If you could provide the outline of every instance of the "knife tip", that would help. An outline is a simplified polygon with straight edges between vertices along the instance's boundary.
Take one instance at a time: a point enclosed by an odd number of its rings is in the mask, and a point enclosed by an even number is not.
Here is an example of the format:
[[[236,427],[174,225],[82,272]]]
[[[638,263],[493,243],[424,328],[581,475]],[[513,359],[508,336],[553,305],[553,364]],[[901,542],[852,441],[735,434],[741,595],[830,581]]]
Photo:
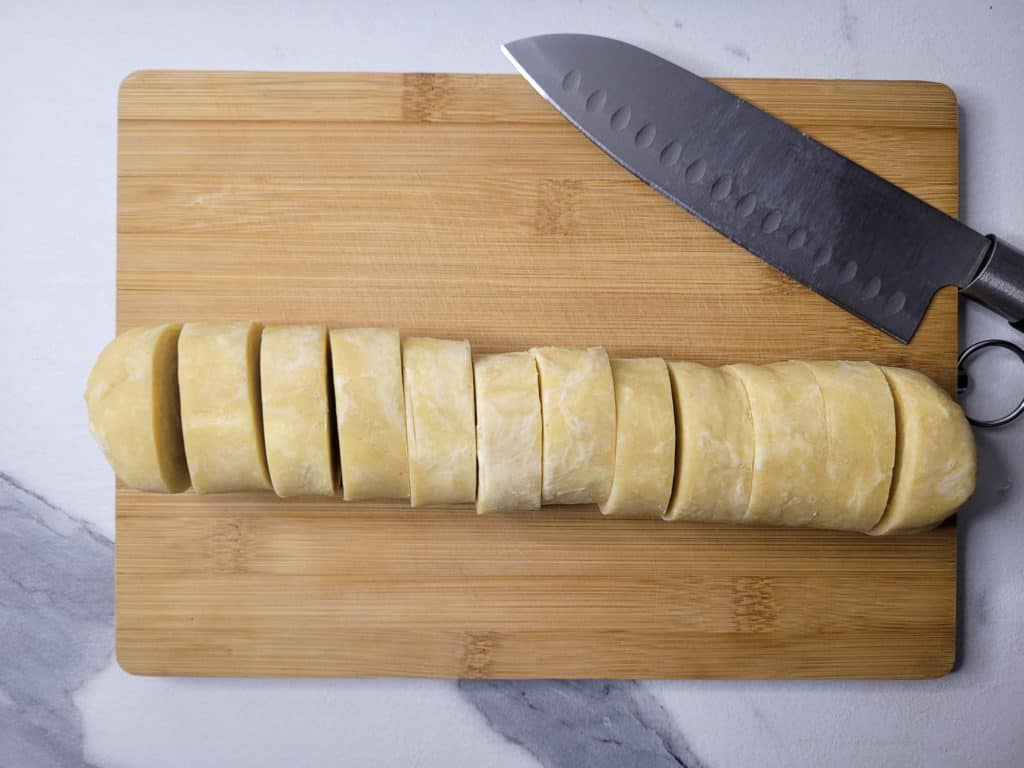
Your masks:
[[[551,100],[548,94],[542,85],[534,78],[523,64],[519,57],[513,49],[523,43],[527,42],[532,38],[524,38],[500,45],[500,49],[502,53],[509,61],[523,78],[527,80],[536,91],[547,100]]]

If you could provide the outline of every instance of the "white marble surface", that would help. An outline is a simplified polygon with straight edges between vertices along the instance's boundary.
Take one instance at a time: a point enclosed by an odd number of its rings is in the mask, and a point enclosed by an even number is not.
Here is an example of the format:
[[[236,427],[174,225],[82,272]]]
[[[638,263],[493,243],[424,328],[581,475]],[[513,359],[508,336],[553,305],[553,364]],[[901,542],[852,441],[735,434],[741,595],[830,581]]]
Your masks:
[[[969,224],[1024,244],[1024,155],[1019,138],[1024,120],[1024,4],[1007,0],[892,3],[734,0],[719,3],[613,2],[421,3],[409,2],[77,2],[58,0],[46,3],[0,2],[0,298],[5,308],[0,343],[0,766],[74,765],[121,766],[547,765],[1022,765],[1024,757],[1024,424],[979,436],[983,463],[978,494],[963,516],[963,648],[959,671],[938,681],[834,683],[724,682],[461,684],[448,681],[289,681],[132,678],[110,656],[112,476],[88,435],[80,394],[92,359],[112,333],[114,309],[116,91],[121,77],[137,68],[468,71],[508,72],[497,46],[507,39],[547,31],[579,31],[623,37],[707,75],[937,79],[955,88],[962,106],[963,216]],[[1024,375],[996,362],[987,366],[986,391],[1005,398],[1024,390]],[[1014,336],[1002,322],[975,308],[967,313],[962,342],[993,334]]]

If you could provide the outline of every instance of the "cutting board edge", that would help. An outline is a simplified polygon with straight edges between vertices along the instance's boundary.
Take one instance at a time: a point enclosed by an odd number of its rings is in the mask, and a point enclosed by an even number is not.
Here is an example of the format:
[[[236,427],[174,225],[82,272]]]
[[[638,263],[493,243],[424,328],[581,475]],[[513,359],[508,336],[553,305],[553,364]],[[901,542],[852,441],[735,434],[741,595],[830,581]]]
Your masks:
[[[954,634],[953,641],[949,646],[949,665],[946,667],[946,656],[942,656],[941,662],[934,665],[939,668],[936,674],[906,676],[902,679],[913,679],[935,677],[941,676],[954,667],[959,646]],[[955,94],[946,86],[940,83],[934,83],[926,81],[898,81],[897,85],[903,86],[917,83],[929,86],[929,90],[935,95],[945,95],[952,98],[951,104],[947,104],[946,108],[953,107],[954,120],[956,109]],[[119,91],[119,106],[122,102],[124,85],[129,84],[129,94],[131,89],[139,85],[139,81],[143,79],[142,75],[155,72],[160,74],[173,75],[178,74],[173,71],[163,70],[143,70],[127,76],[122,83],[122,91]],[[874,675],[850,675],[845,674],[838,676],[823,676],[819,675],[807,676],[807,679],[876,679]],[[811,83],[824,84],[831,86],[844,83],[857,81],[818,80]],[[118,638],[117,647],[117,655],[119,663],[122,652],[120,640],[121,632],[115,632]],[[127,657],[128,667],[136,670],[141,669],[130,658],[130,651]],[[315,73],[314,77],[330,79],[335,73]],[[770,675],[765,677],[745,675],[745,679],[778,679]],[[716,675],[702,676],[698,679],[729,679]],[[518,81],[518,75],[505,75],[505,79],[509,82]],[[344,676],[363,676],[367,677],[380,676],[377,674],[370,674],[362,675],[349,672]],[[956,615],[956,590],[953,589],[953,614]],[[296,676],[295,673],[284,672],[280,674],[262,676]],[[385,73],[388,77],[396,75],[402,77],[411,73]],[[657,675],[646,676],[642,675],[635,675],[639,677],[644,677],[650,679],[660,679]],[[954,328],[955,322],[956,303],[954,298],[952,305],[952,309],[954,313]],[[243,78],[253,73],[237,72],[238,76]],[[888,81],[867,81],[868,84],[875,83],[884,83]],[[271,77],[286,73],[266,73]],[[116,629],[120,628],[120,622],[115,619]],[[118,502],[120,512],[121,499],[119,495]],[[954,570],[954,587],[957,584]],[[792,675],[786,675],[782,677],[801,677]],[[955,534],[953,542],[955,557]],[[954,175],[959,169],[954,166]],[[320,676],[315,674],[300,676]],[[740,82],[748,82],[747,78]],[[956,130],[955,122],[952,130]],[[120,292],[119,294],[119,311],[120,307]],[[399,675],[386,675],[390,677]],[[369,76],[373,73],[365,73]],[[439,75],[443,78],[447,75]],[[195,671],[189,674],[197,674]],[[728,81],[718,81],[723,83]],[[424,675],[428,677],[433,675]],[[433,76],[427,75],[428,78]]]

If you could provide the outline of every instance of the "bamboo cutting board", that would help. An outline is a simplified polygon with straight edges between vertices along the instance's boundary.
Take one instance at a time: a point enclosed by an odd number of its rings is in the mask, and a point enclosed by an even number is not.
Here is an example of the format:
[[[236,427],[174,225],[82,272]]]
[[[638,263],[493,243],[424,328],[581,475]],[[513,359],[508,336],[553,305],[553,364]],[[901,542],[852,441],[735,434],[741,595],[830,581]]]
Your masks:
[[[864,359],[916,367],[952,388],[956,353],[956,295],[940,293],[912,345],[903,347],[764,265],[645,187],[589,143],[516,76],[286,74],[142,72],[127,78],[120,92],[118,172],[118,328],[169,320],[256,319],[267,323],[320,322],[333,326],[394,325],[406,333],[470,339],[477,354],[538,345],[602,345],[617,356],[655,355],[715,364],[796,357]],[[595,508],[548,508],[531,514],[476,516],[471,508],[411,510],[404,505],[347,505],[338,500],[280,500],[270,494],[149,496],[117,489],[116,654],[125,670],[141,674],[554,677],[924,677],[949,671],[955,650],[956,530],[952,524],[920,536],[886,539],[839,533],[601,519]],[[957,107],[949,89],[927,83],[733,80],[722,84],[952,214],[957,210]]]

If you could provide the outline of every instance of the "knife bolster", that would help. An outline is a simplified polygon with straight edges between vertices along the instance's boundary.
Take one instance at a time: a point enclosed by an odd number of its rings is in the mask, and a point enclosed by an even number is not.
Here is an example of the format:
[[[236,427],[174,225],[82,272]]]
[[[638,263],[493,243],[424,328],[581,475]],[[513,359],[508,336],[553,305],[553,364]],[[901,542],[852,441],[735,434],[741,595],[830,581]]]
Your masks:
[[[982,303],[1007,318],[1015,329],[1024,331],[1024,252],[998,239],[993,235],[988,235],[991,245],[981,269],[971,282],[963,290],[964,294]]]

